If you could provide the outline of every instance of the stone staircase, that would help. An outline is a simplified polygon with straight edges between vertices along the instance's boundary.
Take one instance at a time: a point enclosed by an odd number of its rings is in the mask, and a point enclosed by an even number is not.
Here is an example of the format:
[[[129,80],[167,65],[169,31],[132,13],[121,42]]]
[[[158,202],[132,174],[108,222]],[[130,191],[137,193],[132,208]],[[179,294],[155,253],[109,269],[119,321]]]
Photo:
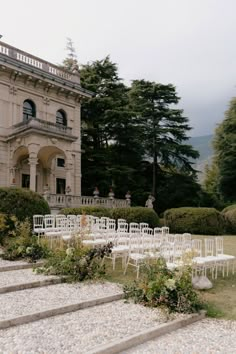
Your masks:
[[[59,277],[39,275],[29,269],[29,264],[22,262],[9,262],[0,260],[0,352],[6,354],[64,353],[72,354],[79,353],[101,354],[122,352],[141,343],[202,318],[203,315],[185,316],[170,320],[161,310],[146,308],[140,305],[124,302],[122,288],[116,284],[104,282],[91,282],[71,284],[61,282]]]

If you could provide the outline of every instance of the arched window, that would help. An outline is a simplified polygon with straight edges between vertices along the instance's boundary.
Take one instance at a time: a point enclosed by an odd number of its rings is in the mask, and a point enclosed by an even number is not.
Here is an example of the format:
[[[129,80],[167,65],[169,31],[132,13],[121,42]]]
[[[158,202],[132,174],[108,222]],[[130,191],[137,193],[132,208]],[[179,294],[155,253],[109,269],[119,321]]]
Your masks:
[[[33,117],[36,117],[36,108],[34,102],[30,100],[25,100],[23,104],[23,120],[26,121]]]
[[[62,110],[58,110],[56,114],[56,124],[63,125],[63,126],[67,126],[67,122],[66,113]]]

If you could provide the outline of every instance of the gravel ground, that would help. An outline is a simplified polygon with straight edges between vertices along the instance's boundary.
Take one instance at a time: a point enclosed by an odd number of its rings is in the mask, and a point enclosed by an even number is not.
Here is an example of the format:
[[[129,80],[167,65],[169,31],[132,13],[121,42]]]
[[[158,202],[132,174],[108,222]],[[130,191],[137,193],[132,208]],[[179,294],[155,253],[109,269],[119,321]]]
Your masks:
[[[145,343],[132,349],[123,352],[123,354],[197,354],[236,354],[236,321],[232,321],[208,319],[203,320],[159,338]]]
[[[0,315],[0,320],[12,318],[19,316],[50,309],[79,302],[85,300],[107,296],[121,292],[123,290],[117,284],[105,283],[62,284],[46,286],[47,287],[29,289],[20,291],[3,294],[0,295],[0,302],[1,306]]]
[[[127,304],[122,300],[67,314],[55,317],[0,331],[0,353],[3,354],[56,354],[70,354],[85,353],[99,345],[107,343],[116,339],[124,337],[153,326],[154,324],[163,323],[166,319],[164,313],[157,309],[146,308],[140,305],[132,304]]]
[[[20,260],[18,261],[13,261],[5,260],[1,258],[0,259],[0,267],[2,267],[12,265],[12,266],[15,265],[28,264],[28,262]]]
[[[0,272],[0,287],[3,287],[12,285],[16,285],[24,283],[29,283],[35,281],[41,281],[43,280],[56,278],[58,277],[52,276],[46,276],[41,274],[37,274],[30,269],[24,269],[20,270],[3,272]]]

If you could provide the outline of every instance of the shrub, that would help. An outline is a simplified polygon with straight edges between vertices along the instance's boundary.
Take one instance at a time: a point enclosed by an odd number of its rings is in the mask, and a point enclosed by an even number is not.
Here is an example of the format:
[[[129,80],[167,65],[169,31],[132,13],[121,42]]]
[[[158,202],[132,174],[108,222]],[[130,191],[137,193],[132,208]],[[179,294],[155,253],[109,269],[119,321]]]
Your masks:
[[[141,269],[141,276],[139,281],[135,281],[133,284],[124,286],[125,299],[133,298],[135,302],[141,303],[147,306],[155,307],[162,306],[167,307],[170,312],[192,313],[201,309],[203,305],[197,293],[193,288],[192,283],[192,272],[191,268],[187,267],[178,270],[172,271],[167,268],[164,260],[158,259],[155,264],[145,264]]]
[[[164,212],[164,216],[166,225],[170,227],[171,232],[176,233],[181,233],[188,232],[193,234],[197,234],[216,235],[221,234],[225,231],[226,225],[224,217],[220,212],[213,208],[194,208],[187,207],[183,208],[170,209]]]
[[[33,215],[36,214],[50,214],[50,209],[47,203],[42,196],[35,192],[28,190],[20,188],[11,188],[13,187],[7,188],[0,188],[0,212],[5,214],[9,216],[11,215],[15,215],[19,221],[23,221],[28,217],[32,225]]]
[[[223,209],[222,212],[224,214],[229,211],[234,210],[232,209],[236,209],[236,204],[232,204],[234,205],[230,205]]]
[[[16,222],[15,237],[14,237],[7,242],[9,242],[1,258],[8,260],[27,259],[31,262],[36,262],[36,260],[47,257],[49,252],[46,246],[39,245],[35,236],[32,236],[30,223],[28,219],[24,220],[26,221],[20,222]]]
[[[144,222],[148,223],[150,227],[155,227],[159,225],[159,220],[158,216],[154,210],[150,208],[140,207],[132,207],[128,208],[119,208],[111,209],[111,217],[115,219],[124,218],[128,223],[133,222],[138,222],[136,223]]]
[[[230,233],[236,234],[236,207],[232,208],[229,208],[225,213],[224,211],[224,216],[226,220],[227,224],[227,231]]]
[[[133,222],[138,222],[136,223],[144,222],[149,223],[150,227],[154,227],[158,226],[159,222],[158,216],[154,210],[149,208],[141,207],[117,208],[90,207],[81,207],[79,208],[66,208],[61,210],[61,214],[62,213],[66,215],[71,214],[79,215],[84,213],[88,215],[92,215],[100,217],[104,216],[112,218],[116,220],[120,218],[125,219],[128,223]]]
[[[3,245],[6,238],[6,237],[15,233],[15,222],[16,220],[14,216],[13,217],[9,217],[8,215],[0,213],[0,244]]]
[[[91,279],[95,279],[100,278],[105,275],[105,266],[100,264],[105,255],[109,255],[112,247],[112,243],[99,247],[93,248],[89,248],[85,247],[82,243],[77,240],[72,247],[66,248],[52,252],[51,253],[44,267],[37,268],[36,272],[43,273],[49,275],[58,275],[64,278],[65,276],[67,281],[81,281]]]

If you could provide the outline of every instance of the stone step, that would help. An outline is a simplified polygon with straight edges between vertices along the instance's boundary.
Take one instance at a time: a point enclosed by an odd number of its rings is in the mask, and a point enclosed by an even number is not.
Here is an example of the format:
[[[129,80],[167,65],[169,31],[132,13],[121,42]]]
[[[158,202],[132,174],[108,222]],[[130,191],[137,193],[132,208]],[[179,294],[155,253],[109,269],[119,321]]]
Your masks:
[[[64,284],[53,285],[19,291],[0,295],[1,310],[0,313],[0,329],[30,322],[68,312],[76,311],[82,308],[94,306],[101,303],[117,300],[123,298],[123,293],[120,287],[114,284],[104,283],[98,283],[68,284],[64,283]]]
[[[21,270],[16,270],[4,272],[0,272],[0,294],[22,290],[32,288],[47,286],[53,284],[58,284],[62,282],[61,278],[54,276],[46,276],[41,274],[37,274],[32,271],[32,269],[19,269]]]
[[[49,318],[15,327],[4,329],[0,331],[0,346],[3,353],[47,353],[60,353],[67,354],[72,353],[89,354],[110,354],[119,352],[143,342],[152,338],[149,333],[168,325],[167,320],[170,320],[162,310],[147,308],[140,305],[129,303],[125,303],[124,300],[119,300],[73,312]],[[175,321],[174,325],[178,328],[190,323],[190,316],[181,316]],[[136,339],[141,337],[141,342]],[[197,320],[195,315],[194,321]]]
[[[0,272],[13,271],[13,270],[28,269],[38,267],[43,265],[44,263],[43,261],[39,261],[35,263],[31,263],[23,261],[12,261],[4,260],[0,258]]]

